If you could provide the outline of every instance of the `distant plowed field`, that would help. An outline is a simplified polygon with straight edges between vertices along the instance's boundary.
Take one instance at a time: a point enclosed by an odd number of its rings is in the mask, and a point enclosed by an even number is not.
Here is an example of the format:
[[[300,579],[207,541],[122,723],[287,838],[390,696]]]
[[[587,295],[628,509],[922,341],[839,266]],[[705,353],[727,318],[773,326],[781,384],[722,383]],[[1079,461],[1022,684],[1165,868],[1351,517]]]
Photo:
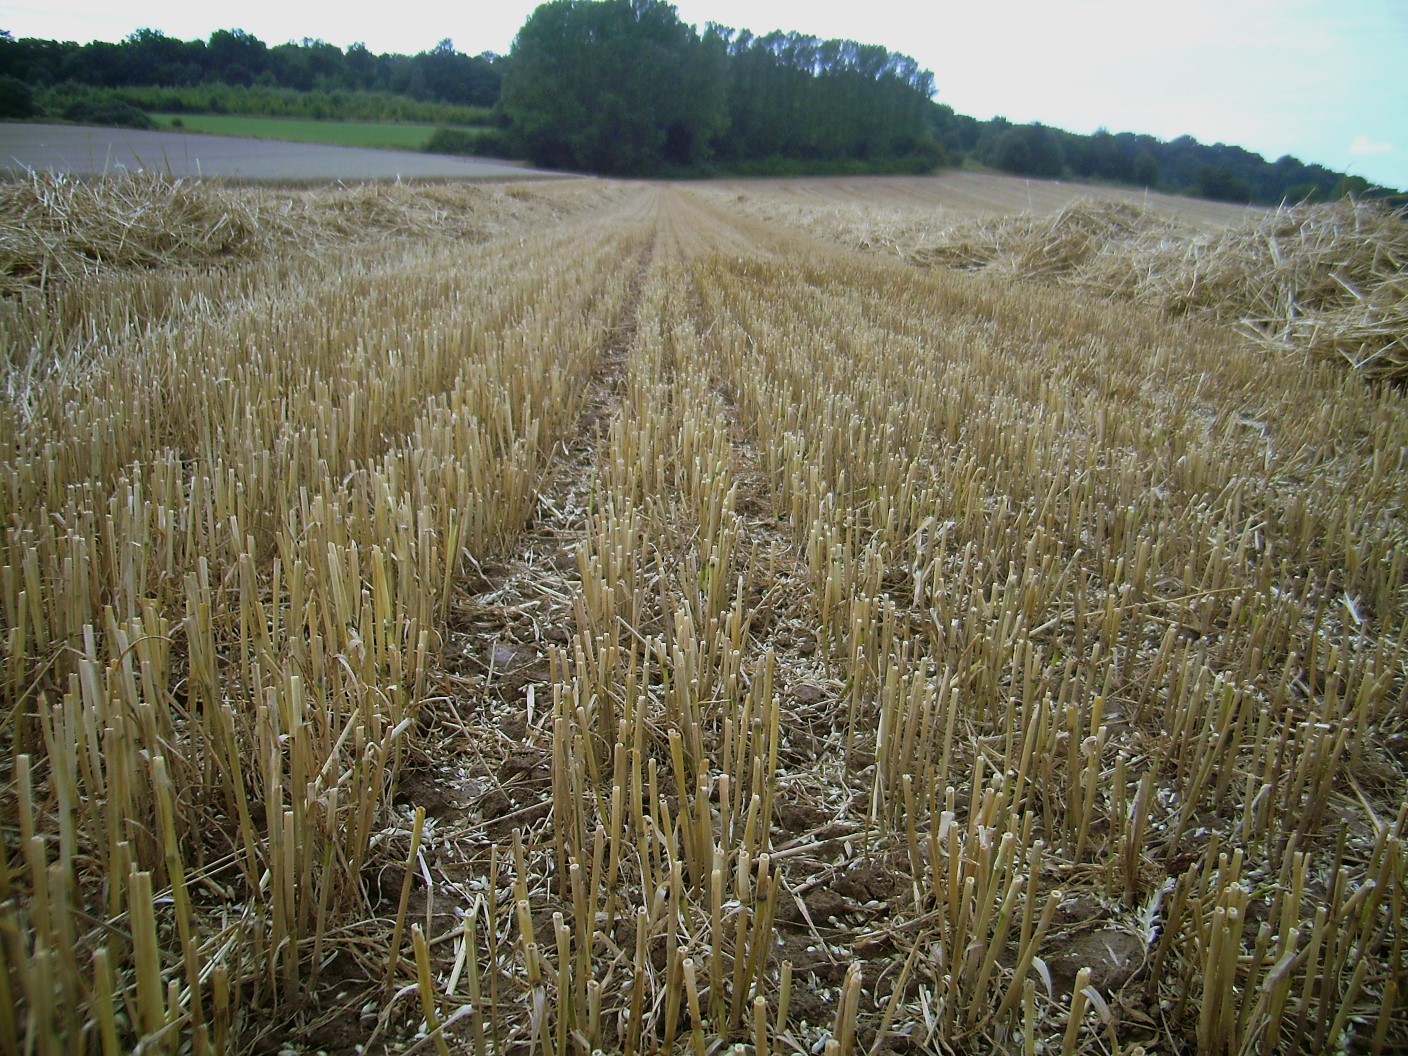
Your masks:
[[[522,179],[545,175],[511,162],[404,151],[369,149],[222,136],[78,126],[0,122],[0,170],[16,174],[29,170],[61,172],[84,176],[143,171],[183,178],[212,178],[257,181],[321,182],[414,179]]]
[[[947,178],[662,186],[591,181],[290,192],[131,179],[83,186],[37,178],[3,188],[0,589],[0,823],[0,1053],[834,1054],[1403,1052],[1408,1040],[1408,403],[1391,369],[1403,233],[1392,218],[1347,206],[1271,218],[1207,211],[1192,228],[1125,204],[1072,202],[1061,187],[1033,184],[1030,216],[1021,182]]]

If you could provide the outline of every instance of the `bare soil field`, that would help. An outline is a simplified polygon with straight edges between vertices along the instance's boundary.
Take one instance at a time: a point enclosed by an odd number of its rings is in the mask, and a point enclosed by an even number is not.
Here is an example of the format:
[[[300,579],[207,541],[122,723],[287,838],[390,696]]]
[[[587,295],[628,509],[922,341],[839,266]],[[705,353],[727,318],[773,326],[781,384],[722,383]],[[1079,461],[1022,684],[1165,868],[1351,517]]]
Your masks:
[[[936,209],[944,180],[695,187],[600,181],[301,192],[128,180],[83,188],[37,178],[2,187],[0,634],[0,1053],[648,1054],[770,1056],[1393,1053],[1408,1044],[1408,403],[1385,355],[1320,343],[1346,297],[1372,336],[1401,279],[1403,225],[1347,206],[1215,228],[1048,197],[1051,214],[921,224],[884,217]],[[1243,327],[1270,288],[1288,290],[1308,332]],[[1144,283],[1102,288],[1102,238],[1120,245],[1117,269]],[[962,180],[968,211],[1017,188]],[[1204,299],[1164,299],[1156,272]]]
[[[510,162],[403,151],[379,150],[170,132],[154,132],[81,126],[0,122],[0,171],[21,172],[28,170],[64,172],[76,175],[116,174],[127,171],[150,171],[178,178],[200,177],[229,180],[311,182],[430,179],[528,179],[560,174],[538,171]]]

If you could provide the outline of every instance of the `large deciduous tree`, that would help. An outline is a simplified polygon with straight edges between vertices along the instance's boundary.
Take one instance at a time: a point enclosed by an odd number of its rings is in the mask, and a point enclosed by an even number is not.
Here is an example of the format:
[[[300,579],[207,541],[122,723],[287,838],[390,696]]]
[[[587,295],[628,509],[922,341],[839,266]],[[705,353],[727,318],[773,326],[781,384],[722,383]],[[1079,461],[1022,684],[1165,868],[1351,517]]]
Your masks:
[[[690,167],[715,156],[724,162],[881,163],[903,159],[911,165],[930,166],[941,154],[927,125],[934,78],[911,59],[880,47],[779,32],[760,37],[710,24],[701,35],[680,20],[673,6],[662,0],[555,0],[536,9],[520,32],[508,61],[501,100],[501,114],[520,147],[538,164],[616,174],[659,171],[664,166]]]
[[[711,73],[710,53],[670,4],[655,0],[555,0],[536,9],[519,32],[509,58],[501,96],[502,112],[531,159],[538,164],[616,174],[651,171],[667,161],[687,165],[702,160],[723,117],[720,79]]]

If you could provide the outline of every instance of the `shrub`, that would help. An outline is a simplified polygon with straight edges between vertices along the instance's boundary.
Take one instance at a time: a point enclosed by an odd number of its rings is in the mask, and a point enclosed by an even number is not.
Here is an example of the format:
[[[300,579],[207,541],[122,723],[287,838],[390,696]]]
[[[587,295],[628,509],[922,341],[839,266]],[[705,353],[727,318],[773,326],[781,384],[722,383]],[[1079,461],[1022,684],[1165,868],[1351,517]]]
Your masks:
[[[437,128],[423,148],[424,152],[465,156],[508,158],[522,157],[511,136],[499,130],[487,129],[477,131],[447,128]]]
[[[146,112],[132,105],[114,100],[81,100],[71,104],[61,112],[65,120],[77,123],[140,129],[154,129],[154,122]]]
[[[1225,166],[1205,165],[1200,170],[1198,180],[1192,191],[1195,195],[1213,200],[1237,203],[1249,203],[1253,196],[1253,190],[1249,182]]]
[[[440,127],[436,129],[422,150],[429,153],[460,155],[472,155],[476,153],[478,134],[464,130]]]
[[[29,118],[39,113],[39,109],[35,103],[32,92],[28,85],[11,75],[0,76],[0,118]]]

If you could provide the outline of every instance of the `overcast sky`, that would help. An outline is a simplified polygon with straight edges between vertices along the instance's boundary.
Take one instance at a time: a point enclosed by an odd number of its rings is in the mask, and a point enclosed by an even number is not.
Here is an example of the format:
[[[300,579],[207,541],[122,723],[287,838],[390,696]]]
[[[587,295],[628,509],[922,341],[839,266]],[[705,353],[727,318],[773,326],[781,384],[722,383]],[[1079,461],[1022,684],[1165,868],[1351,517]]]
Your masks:
[[[882,45],[911,55],[935,72],[939,100],[980,119],[1000,114],[1016,122],[1039,121],[1074,131],[1137,131],[1168,139],[1187,133],[1206,143],[1233,142],[1273,159],[1287,153],[1397,188],[1408,189],[1408,0],[1194,0],[1155,4],[1142,0],[737,0],[678,0],[681,18],[699,27],[710,20],[760,33],[779,28]],[[214,29],[242,28],[271,45],[312,36],[343,47],[360,40],[375,52],[421,52],[449,36],[461,52],[509,51],[515,32],[536,5],[534,0],[459,3],[404,0],[383,6],[314,0],[251,0],[229,5],[193,3],[189,0],[48,0],[0,1],[0,28],[21,35],[74,41],[119,40],[141,26],[184,39],[207,38]]]

